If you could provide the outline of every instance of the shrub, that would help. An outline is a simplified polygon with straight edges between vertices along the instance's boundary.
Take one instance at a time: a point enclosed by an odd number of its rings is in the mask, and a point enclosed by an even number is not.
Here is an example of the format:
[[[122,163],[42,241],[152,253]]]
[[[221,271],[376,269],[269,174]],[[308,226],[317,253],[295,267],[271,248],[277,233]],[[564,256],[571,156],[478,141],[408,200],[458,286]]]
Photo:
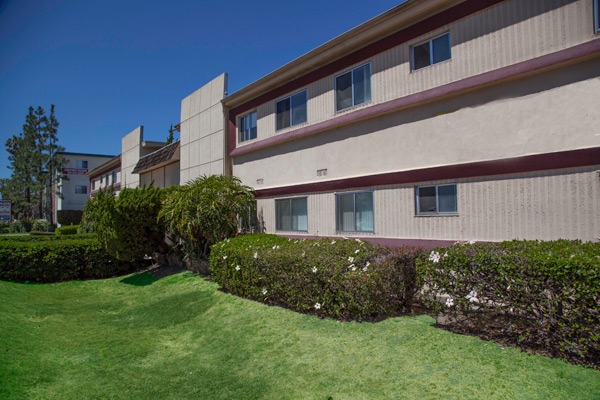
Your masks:
[[[10,225],[7,221],[1,220],[0,221],[0,234],[5,234],[10,232]]]
[[[187,183],[186,185],[172,188],[167,194],[159,217],[165,224],[170,234],[183,245],[186,253],[207,257],[211,245],[225,239],[236,235],[240,227],[240,221],[245,222],[249,220],[250,213],[254,205],[254,194],[250,187],[242,185],[239,179],[233,176],[214,175],[210,176],[203,176]]]
[[[544,348],[556,356],[563,357],[575,362],[596,363],[600,361],[600,250],[600,243],[583,243],[576,241],[559,240],[551,242],[517,241],[498,243],[459,244],[446,248],[436,249],[418,261],[420,284],[424,287],[423,298],[437,316],[445,314],[457,329],[495,330],[511,337],[524,348]]]
[[[68,226],[63,226],[59,228],[56,229],[55,234],[60,236],[61,235],[74,235],[78,234],[78,231],[79,225],[70,225]]]
[[[331,317],[342,320],[355,320],[374,319],[410,311],[415,288],[414,259],[421,251],[414,249],[381,249],[362,241],[338,239],[292,240],[272,235],[255,234],[241,236],[221,242],[213,246],[210,257],[210,265],[213,279],[230,292],[253,299],[283,306],[302,312]]]
[[[33,221],[32,228],[31,230],[37,232],[47,232],[50,225],[49,221],[48,221],[44,219],[37,219]]]
[[[17,242],[26,242],[49,241],[68,241],[72,240],[93,239],[97,239],[96,234],[88,234],[66,235],[60,235],[58,236],[53,233],[49,232],[34,232],[29,235],[9,236],[0,236],[0,242],[6,241]]]
[[[78,225],[81,223],[83,212],[82,210],[57,210],[57,222],[63,226],[68,225]]]
[[[23,219],[15,220],[13,221],[10,229],[11,233],[26,233],[30,232],[32,227],[32,223],[29,219],[25,218],[21,218]]]
[[[93,279],[104,278],[131,272],[136,268],[134,264],[120,263],[100,247],[96,239],[78,239],[74,240],[44,240],[32,241],[4,240],[0,241],[0,279],[19,281],[42,282],[56,282],[77,279]]]
[[[164,241],[165,230],[163,225],[158,219],[158,213],[160,209],[164,190],[152,186],[134,189],[126,188],[120,191],[119,196],[115,197],[113,189],[101,190],[86,202],[85,212],[93,223],[99,241],[108,253],[120,260],[125,261],[142,260],[144,256],[156,253],[166,253],[168,247]]]

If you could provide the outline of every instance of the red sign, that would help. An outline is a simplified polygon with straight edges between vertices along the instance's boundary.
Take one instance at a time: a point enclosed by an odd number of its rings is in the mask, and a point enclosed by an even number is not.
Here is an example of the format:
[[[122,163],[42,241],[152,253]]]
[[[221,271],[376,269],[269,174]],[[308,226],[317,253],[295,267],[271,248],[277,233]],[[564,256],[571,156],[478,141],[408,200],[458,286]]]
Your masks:
[[[89,169],[85,168],[64,168],[63,170],[63,174],[70,175],[83,175],[87,173]]]

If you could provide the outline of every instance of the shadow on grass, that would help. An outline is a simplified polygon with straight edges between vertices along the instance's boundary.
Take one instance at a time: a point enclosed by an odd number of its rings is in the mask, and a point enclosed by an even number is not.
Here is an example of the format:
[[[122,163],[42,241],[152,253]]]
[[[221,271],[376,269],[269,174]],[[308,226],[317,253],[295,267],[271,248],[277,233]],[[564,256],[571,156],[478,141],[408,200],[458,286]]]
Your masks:
[[[132,275],[122,279],[120,282],[123,283],[134,286],[147,286],[152,284],[160,279],[156,277],[146,270],[145,272]]]

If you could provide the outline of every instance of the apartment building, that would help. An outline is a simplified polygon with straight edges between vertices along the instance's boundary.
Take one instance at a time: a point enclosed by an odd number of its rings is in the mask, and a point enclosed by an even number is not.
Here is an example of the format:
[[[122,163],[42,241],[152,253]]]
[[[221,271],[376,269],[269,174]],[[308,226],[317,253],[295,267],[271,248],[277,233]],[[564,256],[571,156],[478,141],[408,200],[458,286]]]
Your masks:
[[[596,0],[410,0],[339,36],[227,97],[227,74],[223,74],[181,101],[181,182],[206,174],[232,174],[256,189],[258,217],[264,231],[291,236],[359,237],[382,243],[436,245],[462,240],[565,239],[597,240],[600,236],[600,109],[596,104],[600,86],[600,6]]]

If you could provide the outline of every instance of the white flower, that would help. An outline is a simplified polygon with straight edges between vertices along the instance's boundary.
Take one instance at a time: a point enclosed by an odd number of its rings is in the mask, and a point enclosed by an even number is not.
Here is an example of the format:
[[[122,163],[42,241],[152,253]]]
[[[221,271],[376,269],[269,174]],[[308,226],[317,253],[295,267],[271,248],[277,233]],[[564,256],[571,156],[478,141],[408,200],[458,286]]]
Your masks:
[[[240,266],[238,265],[236,265],[235,270],[238,271],[240,270]]]
[[[316,304],[315,302],[314,308],[318,310],[319,309],[321,308],[321,305],[318,301]]]
[[[359,239],[357,238],[354,240],[357,241],[359,243],[363,242]]]
[[[442,257],[444,258],[448,257],[448,253],[446,251]]]
[[[358,254],[360,251],[358,248],[355,252],[355,254]]]
[[[226,260],[227,258],[227,256],[223,256],[223,260]]]
[[[301,257],[305,257],[305,252],[304,250],[301,256]]]
[[[477,292],[473,290],[465,297],[471,302],[477,302],[479,301],[477,297]]]
[[[258,258],[258,255],[256,251],[253,256],[255,259]]]
[[[348,257],[348,261],[351,263],[355,262],[354,261],[354,257],[350,257],[352,256]]]
[[[332,245],[336,243],[335,239],[334,241],[333,239],[331,243]]]
[[[364,272],[367,272],[368,269],[366,265],[363,269]]]
[[[430,254],[429,259],[431,261],[435,263],[439,263],[440,257],[440,256],[439,252],[432,251]]]
[[[450,297],[446,300],[446,304],[445,302],[446,307],[452,307],[454,304],[454,302],[452,298]]]
[[[470,240],[468,243],[471,245],[476,243],[476,241],[474,240]]]
[[[312,270],[313,273],[317,273],[318,270],[316,266],[313,266],[311,270]]]
[[[354,264],[351,264],[349,267],[352,271],[356,271],[356,268]]]
[[[267,289],[265,288],[262,289],[262,294],[265,295],[268,293]]]
[[[370,262],[368,260],[366,263],[366,267],[370,266]]]

